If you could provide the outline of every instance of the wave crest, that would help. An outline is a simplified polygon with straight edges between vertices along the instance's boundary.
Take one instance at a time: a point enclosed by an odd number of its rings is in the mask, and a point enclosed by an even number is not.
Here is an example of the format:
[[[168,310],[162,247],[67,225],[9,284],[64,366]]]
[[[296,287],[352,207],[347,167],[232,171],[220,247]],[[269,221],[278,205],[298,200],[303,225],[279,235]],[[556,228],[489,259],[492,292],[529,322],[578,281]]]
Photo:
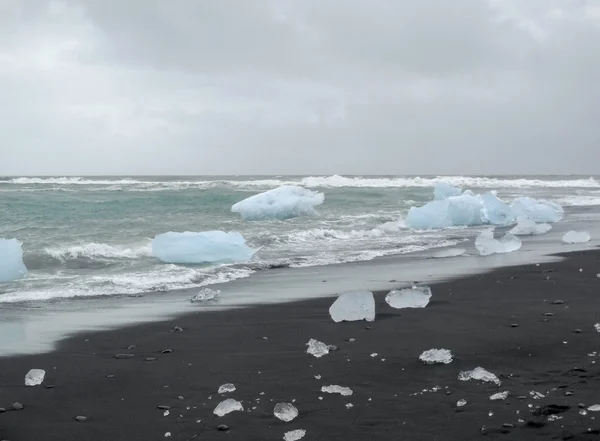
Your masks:
[[[142,257],[147,257],[152,256],[150,243],[136,248],[119,247],[101,243],[90,243],[64,246],[53,248],[45,248],[44,252],[53,258],[62,262],[73,260],[86,259],[136,259]]]

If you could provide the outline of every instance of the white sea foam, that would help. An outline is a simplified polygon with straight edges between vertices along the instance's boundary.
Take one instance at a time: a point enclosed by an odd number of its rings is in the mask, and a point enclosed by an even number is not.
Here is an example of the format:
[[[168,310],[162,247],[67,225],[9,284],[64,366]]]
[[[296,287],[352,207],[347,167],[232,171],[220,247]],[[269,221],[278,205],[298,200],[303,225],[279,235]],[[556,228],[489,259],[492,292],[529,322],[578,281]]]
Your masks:
[[[150,242],[144,245],[135,247],[117,246],[101,243],[90,242],[90,243],[65,245],[56,247],[51,247],[43,249],[45,253],[62,262],[84,258],[97,259],[134,259],[142,257],[147,257],[152,255],[151,251]]]

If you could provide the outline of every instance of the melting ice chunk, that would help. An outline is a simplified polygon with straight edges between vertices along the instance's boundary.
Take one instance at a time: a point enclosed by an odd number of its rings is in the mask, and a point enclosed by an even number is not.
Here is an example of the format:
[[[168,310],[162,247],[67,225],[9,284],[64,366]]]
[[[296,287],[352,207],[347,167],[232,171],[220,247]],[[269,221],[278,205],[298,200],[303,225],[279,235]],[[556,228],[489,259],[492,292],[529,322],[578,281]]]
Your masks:
[[[600,411],[600,404],[596,404],[591,406],[586,410],[590,411],[594,411],[595,412]]]
[[[213,412],[216,415],[220,417],[235,411],[243,411],[244,409],[241,403],[232,398],[228,398],[217,405]]]
[[[34,386],[42,384],[44,380],[45,376],[45,370],[39,369],[32,369],[26,374],[25,379],[25,385],[28,386]]]
[[[274,413],[275,417],[285,422],[290,422],[298,416],[298,410],[295,406],[290,403],[277,403],[274,408]]]
[[[21,245],[21,243],[15,239],[0,239],[0,282],[7,282],[23,278],[27,276],[28,272],[23,260],[23,255]]]
[[[461,256],[461,255],[465,254],[466,250],[467,249],[459,248],[448,248],[450,249],[445,249],[435,253],[433,256],[435,258],[445,258]]]
[[[236,390],[236,386],[234,384],[230,383],[226,383],[226,384],[221,385],[218,390],[219,395],[220,394],[224,394],[233,392]]]
[[[460,399],[462,400],[458,400],[456,405],[458,406],[456,407],[464,407],[467,403],[468,402],[464,399]]]
[[[332,385],[328,386],[323,386],[321,389],[322,392],[327,393],[333,394],[335,393],[340,394],[343,396],[349,396],[353,394],[353,392],[350,388],[337,385]]]
[[[203,288],[195,295],[189,300],[192,302],[201,302],[215,300],[218,296],[220,294],[220,290],[213,290],[209,288]]]
[[[481,256],[487,256],[493,254],[507,253],[516,251],[521,248],[522,243],[520,239],[512,234],[509,233],[498,239],[494,238],[493,230],[485,230],[476,238],[475,245]]]
[[[597,332],[600,332],[600,321],[598,324],[597,322],[594,326]]]
[[[423,352],[419,357],[422,362],[426,364],[448,364],[453,361],[453,357],[450,350],[446,349],[431,349]]]
[[[301,187],[297,186],[284,186],[252,196],[237,203],[232,206],[231,211],[240,214],[244,220],[255,220],[276,219],[283,220],[301,216],[310,216],[318,214],[314,207],[324,203],[324,194]]]
[[[510,207],[496,196],[495,194],[489,192],[481,195],[483,218],[489,223],[495,225],[508,225],[514,223],[515,217]]]
[[[434,191],[434,200],[444,200],[450,197],[454,196],[458,196],[462,193],[461,189],[450,185],[444,182],[440,182],[435,185]]]
[[[517,217],[523,217],[539,223],[547,222],[554,223],[560,221],[564,215],[564,211],[562,207],[556,203],[544,200],[538,200],[528,197],[518,197],[510,204],[513,214]]]
[[[510,392],[506,391],[505,392],[497,393],[490,396],[490,400],[506,400]]]
[[[371,321],[375,321],[375,303],[373,293],[369,291],[355,291],[341,294],[334,302],[329,309],[330,316],[334,322],[349,321],[357,321],[362,320]]]
[[[328,354],[329,352],[329,346],[326,344],[317,340],[311,338],[307,344],[308,347],[306,352],[318,358]]]
[[[562,240],[564,243],[571,244],[582,243],[590,241],[592,236],[587,232],[569,231],[563,236]]]
[[[538,224],[531,220],[527,218],[519,218],[517,225],[508,232],[510,233],[519,236],[534,235],[538,235],[546,233],[552,229],[551,225],[547,223],[542,223]]]
[[[458,377],[459,380],[464,381],[474,380],[486,382],[491,382],[496,384],[500,387],[501,382],[496,375],[480,367],[478,367],[473,370],[467,371],[461,371]]]
[[[283,437],[284,441],[297,441],[301,439],[305,436],[306,432],[306,430],[302,429],[297,429],[295,430],[289,431],[285,433]]]
[[[432,295],[430,287],[424,286],[414,286],[410,288],[398,290],[393,290],[387,294],[385,300],[391,307],[396,309],[413,308],[424,308],[429,302]]]

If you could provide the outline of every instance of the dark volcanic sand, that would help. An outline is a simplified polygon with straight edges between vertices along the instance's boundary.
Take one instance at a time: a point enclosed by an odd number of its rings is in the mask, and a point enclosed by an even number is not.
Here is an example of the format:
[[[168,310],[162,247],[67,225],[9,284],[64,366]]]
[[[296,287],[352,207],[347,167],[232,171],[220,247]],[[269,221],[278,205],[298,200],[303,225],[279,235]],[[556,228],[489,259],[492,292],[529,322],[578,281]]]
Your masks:
[[[178,319],[106,332],[82,334],[61,343],[54,353],[0,359],[0,407],[9,408],[16,400],[25,406],[23,410],[0,413],[0,439],[57,441],[118,440],[281,440],[286,430],[307,429],[305,440],[451,440],[504,439],[509,440],[600,439],[600,411],[580,416],[578,404],[600,404],[600,365],[590,353],[600,350],[600,335],[594,328],[600,317],[600,251],[572,253],[565,262],[503,269],[492,273],[434,286],[432,301],[425,309],[393,310],[377,294],[377,321],[334,324],[327,315],[332,298],[224,312],[192,314]],[[216,392],[220,384],[233,382],[238,390],[228,395],[242,401],[246,410],[218,418],[211,412],[222,399]],[[491,384],[457,381],[458,372],[480,366],[498,375],[504,384],[499,388]],[[450,348],[457,358],[450,365],[425,366],[417,359],[422,351],[432,348]],[[275,402],[295,400],[301,415],[292,422],[284,423],[272,417]],[[310,337],[335,345],[340,349],[318,360],[304,352]],[[556,421],[531,414],[536,408],[547,405],[570,406]],[[24,387],[24,375],[33,367],[48,371],[43,386]],[[320,393],[321,385],[348,385],[355,393],[349,397]],[[490,395],[507,389],[511,394],[506,401],[489,401]],[[171,406],[170,414],[164,417],[159,405]],[[114,359],[120,353],[135,354],[133,358]],[[545,398],[531,399],[530,391],[540,392]],[[456,402],[465,398],[468,404],[459,411]],[[219,424],[229,425],[229,432],[216,431]],[[183,328],[183,332],[170,332],[175,325]],[[75,416],[87,416],[87,421],[76,421]],[[554,300],[564,300],[565,304],[553,305]],[[432,265],[444,264],[438,259]]]

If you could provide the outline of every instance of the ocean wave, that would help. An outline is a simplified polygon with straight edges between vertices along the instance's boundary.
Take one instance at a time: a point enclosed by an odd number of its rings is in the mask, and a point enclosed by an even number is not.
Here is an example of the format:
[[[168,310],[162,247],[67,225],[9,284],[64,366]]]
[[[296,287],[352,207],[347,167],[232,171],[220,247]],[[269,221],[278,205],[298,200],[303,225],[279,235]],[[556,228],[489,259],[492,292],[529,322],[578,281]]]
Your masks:
[[[555,201],[561,205],[568,206],[600,206],[600,196],[568,196],[563,198],[558,199]]]
[[[147,257],[152,256],[150,243],[142,246],[132,248],[113,246],[108,244],[91,242],[92,243],[69,245],[46,248],[42,251],[58,261],[64,262],[72,260],[87,259],[136,259],[142,257]]]

